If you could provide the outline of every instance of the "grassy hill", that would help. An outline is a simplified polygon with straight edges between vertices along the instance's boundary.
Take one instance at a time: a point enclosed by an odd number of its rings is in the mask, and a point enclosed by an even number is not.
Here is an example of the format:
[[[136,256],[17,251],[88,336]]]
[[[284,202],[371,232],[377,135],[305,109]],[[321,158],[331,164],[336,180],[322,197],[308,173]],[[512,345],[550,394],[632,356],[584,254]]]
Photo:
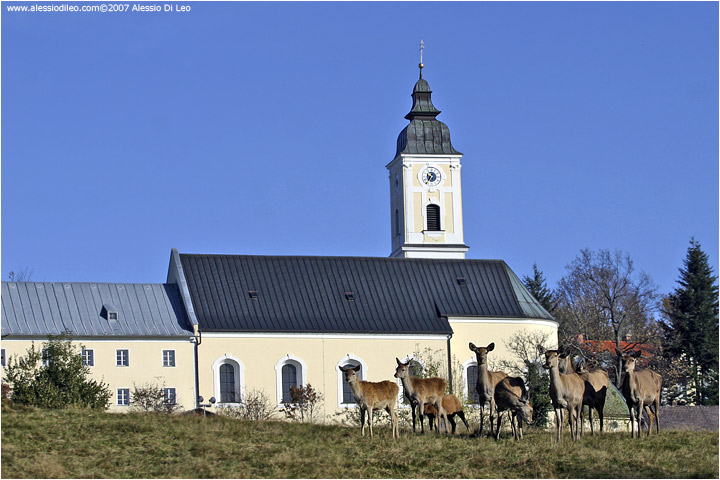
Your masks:
[[[551,443],[551,431],[530,431],[520,443],[507,438],[500,441],[457,435],[451,438],[432,434],[416,435],[402,431],[399,441],[393,441],[386,425],[378,426],[375,439],[362,438],[358,428],[277,422],[254,423],[219,417],[201,418],[176,415],[171,417],[145,414],[113,414],[72,410],[46,411],[34,409],[2,409],[2,478],[81,478],[85,477],[140,478],[387,478],[437,478],[441,477],[484,478],[585,478],[640,478],[695,477],[718,478],[718,434],[713,433],[664,432],[660,435],[633,441],[627,434],[607,434],[601,437],[586,436],[576,443],[570,441],[568,435],[561,445]]]

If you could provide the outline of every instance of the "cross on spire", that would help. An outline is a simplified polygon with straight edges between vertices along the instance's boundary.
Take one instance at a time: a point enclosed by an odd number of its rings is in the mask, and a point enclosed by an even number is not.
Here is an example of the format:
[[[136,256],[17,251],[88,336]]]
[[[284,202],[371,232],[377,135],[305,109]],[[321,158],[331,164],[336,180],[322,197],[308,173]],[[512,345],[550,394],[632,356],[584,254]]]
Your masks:
[[[419,65],[420,73],[420,78],[422,78],[422,70],[424,66],[423,61],[423,56],[424,42],[421,38],[420,47],[420,61]]]

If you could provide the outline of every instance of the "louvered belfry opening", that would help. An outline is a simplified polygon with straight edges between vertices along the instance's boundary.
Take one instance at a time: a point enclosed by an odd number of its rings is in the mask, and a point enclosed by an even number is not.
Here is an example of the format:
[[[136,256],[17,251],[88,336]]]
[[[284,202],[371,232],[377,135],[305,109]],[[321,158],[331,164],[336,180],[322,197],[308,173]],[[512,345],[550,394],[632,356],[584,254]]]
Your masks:
[[[429,204],[426,209],[427,217],[427,231],[440,231],[440,209],[438,205],[433,204]]]

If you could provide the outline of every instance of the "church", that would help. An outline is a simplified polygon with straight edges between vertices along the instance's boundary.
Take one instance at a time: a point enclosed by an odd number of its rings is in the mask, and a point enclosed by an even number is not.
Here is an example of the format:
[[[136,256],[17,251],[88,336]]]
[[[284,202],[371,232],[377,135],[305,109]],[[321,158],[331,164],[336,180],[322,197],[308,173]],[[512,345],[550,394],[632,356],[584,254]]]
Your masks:
[[[360,366],[359,378],[371,381],[392,380],[397,359],[412,359],[415,352],[434,351],[449,368],[459,364],[463,378],[449,384],[452,392],[471,401],[478,367],[468,344],[486,345],[495,342],[494,357],[512,359],[503,342],[519,332],[540,331],[557,344],[557,322],[530,294],[505,261],[465,259],[468,248],[463,235],[461,153],[453,147],[448,126],[440,121],[420,65],[420,75],[412,91],[412,106],[405,118],[410,122],[398,135],[395,157],[386,165],[389,172],[391,243],[389,257],[350,257],[229,255],[186,253],[171,249],[166,282],[154,284],[124,284],[77,282],[2,282],[2,367],[10,356],[23,355],[33,342],[39,346],[49,335],[70,331],[94,377],[107,383],[112,393],[110,411],[128,411],[135,385],[152,384],[164,387],[165,395],[186,410],[198,407],[199,397],[216,399],[215,407],[241,405],[249,391],[263,391],[279,408],[293,386],[310,384],[324,396],[322,415],[327,419],[347,408],[358,408],[338,366]]]

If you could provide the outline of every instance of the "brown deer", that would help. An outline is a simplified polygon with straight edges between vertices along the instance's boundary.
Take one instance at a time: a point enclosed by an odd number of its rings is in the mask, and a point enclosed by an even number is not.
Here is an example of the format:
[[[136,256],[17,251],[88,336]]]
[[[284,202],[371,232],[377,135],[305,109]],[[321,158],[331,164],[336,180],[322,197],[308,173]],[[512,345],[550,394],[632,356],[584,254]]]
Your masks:
[[[641,430],[640,426],[643,412],[645,408],[650,421],[648,425],[648,436],[650,436],[654,417],[657,432],[659,435],[659,407],[662,383],[662,376],[648,369],[636,370],[637,359],[642,355],[638,349],[625,355],[617,348],[616,352],[622,359],[624,377],[621,390],[630,411],[631,423],[631,438],[635,437],[636,409],[637,411],[637,435],[640,439]]]
[[[473,343],[469,343],[469,349],[476,353],[477,365],[477,378],[476,389],[479,397],[480,413],[480,426],[477,434],[481,436],[483,428],[485,404],[490,403],[489,413],[491,434],[493,431],[495,404],[494,396],[495,386],[504,378],[508,375],[503,372],[492,372],[488,370],[487,354],[494,349],[495,345],[491,343],[486,347],[476,347]]]
[[[467,431],[470,432],[470,427],[465,417],[462,404],[457,396],[451,394],[449,395],[445,395],[442,399],[442,405],[446,412],[448,420],[451,426],[453,435],[456,431],[456,423],[453,417],[458,416],[462,421],[466,427]],[[428,403],[424,407],[425,414],[428,418],[430,429],[432,430],[433,421],[437,415],[437,411],[433,405]]]
[[[555,412],[555,419],[557,435],[557,441],[560,442],[561,438],[564,420],[564,410],[567,409],[569,414],[571,436],[574,440],[578,440],[578,421],[583,399],[585,387],[585,382],[576,373],[564,374],[559,373],[559,354],[557,350],[547,350],[542,346],[538,344],[538,352],[545,355],[546,361],[542,368],[549,370],[550,382],[550,396]]]
[[[447,384],[446,380],[438,377],[426,378],[422,378],[411,376],[409,367],[412,361],[411,359],[406,363],[401,362],[397,357],[396,359],[397,365],[394,377],[401,379],[406,397],[410,399],[412,404],[416,404],[421,421],[424,413],[424,403],[430,403],[434,405],[439,414],[435,419],[436,423],[437,433],[440,433],[440,417],[444,418],[447,426],[448,421],[446,413],[442,405],[442,399],[445,394],[445,389]]]
[[[339,367],[344,374],[346,380],[350,386],[356,401],[360,408],[361,418],[361,432],[363,437],[365,434],[365,414],[367,411],[368,417],[369,429],[371,439],[373,436],[373,409],[383,408],[391,415],[392,434],[394,439],[399,437],[399,427],[398,416],[396,411],[398,398],[399,389],[398,385],[394,382],[387,380],[379,382],[372,382],[359,380],[357,373],[361,368],[359,365],[354,367]]]
[[[560,354],[558,366],[561,374],[577,373],[585,383],[585,387],[583,395],[583,408],[581,408],[579,422],[581,435],[584,434],[584,405],[588,406],[589,421],[592,435],[594,435],[593,409],[597,410],[600,426],[600,431],[602,434],[604,427],[604,406],[609,385],[609,380],[608,373],[602,369],[598,369],[590,371],[585,370],[583,365],[579,365],[577,369],[573,366],[572,357],[567,354]]]
[[[502,413],[508,409],[511,413],[510,422],[515,441],[523,438],[522,423],[523,419],[528,424],[533,424],[533,409],[527,397],[527,391],[523,380],[519,377],[512,377],[508,376],[502,380],[495,386],[494,399],[498,414],[497,429],[495,433],[495,439],[499,440],[502,418]]]

